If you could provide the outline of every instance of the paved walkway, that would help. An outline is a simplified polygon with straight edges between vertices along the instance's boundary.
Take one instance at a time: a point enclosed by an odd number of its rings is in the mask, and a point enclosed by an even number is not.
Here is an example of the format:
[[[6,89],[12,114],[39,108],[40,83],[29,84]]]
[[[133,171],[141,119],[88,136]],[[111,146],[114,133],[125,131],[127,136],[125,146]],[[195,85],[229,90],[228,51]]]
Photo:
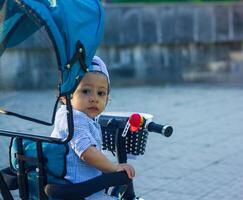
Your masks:
[[[154,133],[150,134],[145,155],[140,157],[130,162],[135,166],[137,174],[135,181],[135,187],[137,194],[147,200],[243,200],[243,89],[237,88],[221,88],[206,86],[178,87],[151,87],[116,89],[112,90],[111,99],[107,111],[137,111],[150,113],[154,115],[154,121],[160,123],[168,123],[173,125],[174,129],[174,133],[170,138],[166,138],[158,134]],[[14,93],[0,93],[0,107],[4,107],[13,108],[13,105],[22,106],[23,111],[42,116],[50,116],[51,105],[53,105],[53,99],[49,98],[54,95],[49,91]],[[0,125],[1,129],[7,127],[12,130],[28,130],[28,132],[34,131],[40,133],[44,132],[42,127],[37,127],[30,123],[17,122],[12,118],[5,119],[0,115]],[[0,168],[7,163],[7,147],[6,140],[1,137],[0,142],[1,149]],[[49,117],[43,117],[45,120]]]

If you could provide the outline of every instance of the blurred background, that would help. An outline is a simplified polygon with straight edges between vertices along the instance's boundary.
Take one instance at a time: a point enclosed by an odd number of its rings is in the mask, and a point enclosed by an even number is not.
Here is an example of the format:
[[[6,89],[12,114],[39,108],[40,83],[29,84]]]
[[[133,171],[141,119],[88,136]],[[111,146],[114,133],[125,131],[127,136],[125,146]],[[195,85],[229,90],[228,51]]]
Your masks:
[[[116,4],[117,1],[111,1],[115,3],[105,3],[106,17],[106,22],[104,39],[99,52],[106,61],[111,70],[115,85],[118,81],[125,84],[137,84],[192,83],[208,83],[234,85],[242,84],[242,63],[243,15],[242,8],[243,4],[239,1],[155,1],[131,1],[128,3],[122,3]],[[168,2],[166,3],[157,3],[159,2]],[[127,1],[119,1],[120,2],[129,2]]]
[[[112,2],[104,1],[105,14],[106,12],[104,37],[101,45],[98,50],[97,54],[101,56],[107,64],[110,72],[113,86],[138,85],[161,85],[170,83],[174,84],[197,83],[210,83],[224,85],[242,85],[243,81],[242,77],[243,73],[243,53],[242,49],[243,41],[243,2],[238,1],[137,1],[113,0]],[[15,89],[56,88],[58,79],[56,75],[56,59],[48,37],[43,29],[41,30],[19,46],[6,52],[0,61],[0,89]],[[17,77],[21,77],[17,84],[15,81]],[[11,67],[6,68],[9,64]],[[44,82],[42,78],[46,78]]]
[[[243,102],[243,1],[177,1],[149,0],[145,1],[131,0],[105,0],[103,3],[106,16],[104,38],[97,52],[107,64],[111,79],[111,100],[108,104],[107,111],[125,111],[151,113],[154,117],[155,122],[163,124],[171,124],[174,128],[174,134],[169,138],[163,138],[161,135],[150,133],[145,155],[138,159],[130,161],[135,167],[137,171],[135,182],[135,189],[138,195],[148,200],[154,199],[177,200],[242,200],[243,196]],[[0,59],[0,107],[43,120],[50,121],[57,93],[58,77],[57,63],[51,42],[43,28],[17,47],[7,50]],[[49,135],[53,127],[45,127],[11,117],[0,115],[0,129],[4,129],[36,134]],[[8,165],[8,142],[6,138],[0,137],[1,154],[0,161],[0,168]]]
[[[103,0],[103,2],[107,2],[118,3],[122,2],[123,3],[127,2],[130,3],[142,3],[140,2],[149,3],[155,3],[153,2],[162,3],[171,3],[176,2],[174,3],[187,2],[187,3],[194,2],[198,3],[201,2],[233,2],[242,1],[240,0]]]

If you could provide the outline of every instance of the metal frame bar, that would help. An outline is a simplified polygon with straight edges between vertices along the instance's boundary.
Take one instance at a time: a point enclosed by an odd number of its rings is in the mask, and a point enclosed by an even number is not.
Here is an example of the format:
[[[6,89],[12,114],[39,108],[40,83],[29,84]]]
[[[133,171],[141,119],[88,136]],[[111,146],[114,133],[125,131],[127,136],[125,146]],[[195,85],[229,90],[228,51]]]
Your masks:
[[[1,172],[0,170],[0,189],[2,196],[4,200],[14,200],[13,197],[8,188],[6,182],[5,182]]]

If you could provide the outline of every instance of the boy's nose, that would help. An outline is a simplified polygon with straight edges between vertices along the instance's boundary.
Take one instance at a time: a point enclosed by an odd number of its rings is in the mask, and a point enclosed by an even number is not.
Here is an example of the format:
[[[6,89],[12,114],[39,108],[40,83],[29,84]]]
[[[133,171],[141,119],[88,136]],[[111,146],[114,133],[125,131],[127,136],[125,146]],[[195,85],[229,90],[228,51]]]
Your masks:
[[[97,95],[93,94],[92,94],[89,99],[91,101],[89,102],[95,103],[99,102],[98,101]]]

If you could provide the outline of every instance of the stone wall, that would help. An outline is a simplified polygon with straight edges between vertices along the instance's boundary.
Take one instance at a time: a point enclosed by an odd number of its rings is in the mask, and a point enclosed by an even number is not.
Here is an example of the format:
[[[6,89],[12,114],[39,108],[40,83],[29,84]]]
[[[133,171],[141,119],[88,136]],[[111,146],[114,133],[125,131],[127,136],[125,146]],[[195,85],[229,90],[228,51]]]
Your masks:
[[[243,3],[236,3],[234,4],[175,4],[167,5],[162,4],[146,5],[142,4],[136,5],[118,5],[110,4],[105,7],[106,11],[106,23],[104,40],[98,52],[106,61],[110,68],[115,83],[120,79],[119,83],[129,84],[134,83],[164,83],[169,82],[173,83],[190,82],[209,82],[225,84],[243,84],[243,59],[242,55],[243,27]]]
[[[27,39],[21,44],[14,48],[8,49],[5,51],[0,59],[0,89],[41,89],[52,88],[57,87],[58,83],[58,69],[56,57],[54,50],[53,52],[52,44],[46,32],[42,29]]]
[[[105,5],[106,18],[104,39],[98,50],[97,54],[103,57],[109,68],[111,75],[111,80],[114,85],[149,84],[177,83],[198,82],[207,82],[225,84],[243,84],[243,53],[242,49],[243,41],[243,3],[235,3],[233,4],[154,4],[149,5],[139,4],[134,5],[130,4],[109,4]],[[7,51],[0,60],[0,88],[10,89],[17,88],[27,89],[41,86],[41,88],[55,87],[57,83],[57,70],[55,56],[51,48],[50,42],[46,36],[43,37],[43,31],[31,37],[28,41],[13,49]]]

